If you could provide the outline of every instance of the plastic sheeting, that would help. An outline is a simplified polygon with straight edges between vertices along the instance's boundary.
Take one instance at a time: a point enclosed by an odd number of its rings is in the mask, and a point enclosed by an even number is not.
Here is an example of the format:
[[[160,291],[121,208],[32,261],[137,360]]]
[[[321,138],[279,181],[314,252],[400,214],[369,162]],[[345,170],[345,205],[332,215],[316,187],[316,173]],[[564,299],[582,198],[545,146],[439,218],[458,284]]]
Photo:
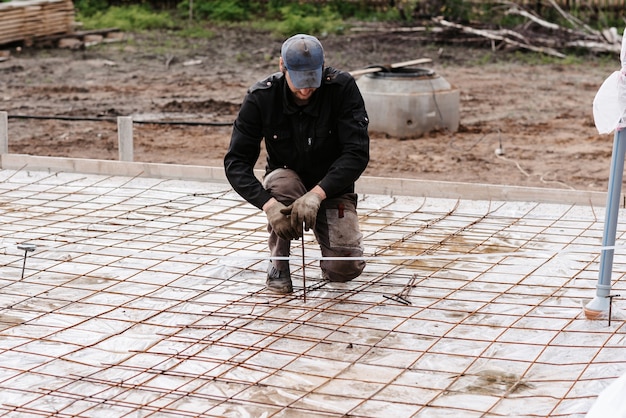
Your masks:
[[[586,416],[586,418],[626,418],[626,374],[617,379],[601,392],[598,398],[589,411]]]
[[[584,205],[442,199],[361,194],[358,207],[368,265],[361,276],[349,283],[328,283],[321,280],[319,249],[311,233],[305,235],[305,258],[291,257],[295,293],[285,296],[266,293],[267,237],[265,216],[222,184],[201,182],[40,171],[0,170],[0,367],[0,416],[126,417],[130,416],[189,417],[442,417],[553,416],[583,417],[606,385],[626,371],[623,299],[613,300],[612,322],[586,320],[581,308],[592,295],[598,273],[603,209]],[[626,225],[619,225],[615,264],[614,292],[626,295],[626,252],[623,247]],[[37,246],[26,258],[17,245],[27,242]],[[303,289],[302,264],[306,263],[307,289]],[[293,253],[300,255],[300,243],[294,243]]]
[[[614,72],[604,81],[596,95],[593,102],[593,108],[594,120],[596,127],[601,134],[607,134],[626,127],[626,36],[622,35],[621,62],[621,70]]]

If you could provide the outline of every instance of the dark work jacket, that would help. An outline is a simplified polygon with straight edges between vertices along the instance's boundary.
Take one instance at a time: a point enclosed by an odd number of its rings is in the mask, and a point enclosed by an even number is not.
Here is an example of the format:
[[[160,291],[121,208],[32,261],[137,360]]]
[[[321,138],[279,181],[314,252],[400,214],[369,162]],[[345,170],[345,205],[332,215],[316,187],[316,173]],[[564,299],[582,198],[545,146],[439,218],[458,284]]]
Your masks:
[[[354,79],[350,74],[329,67],[324,70],[321,86],[315,92],[307,105],[300,107],[295,104],[283,73],[276,73],[257,83],[248,90],[234,124],[229,148],[224,159],[225,173],[234,190],[257,208],[261,208],[271,197],[256,177],[253,170],[260,153],[263,139],[267,155],[266,174],[277,168],[290,168],[300,176],[308,190],[319,184],[329,198],[354,191],[354,183],[364,171],[369,161],[368,119],[363,99]]]

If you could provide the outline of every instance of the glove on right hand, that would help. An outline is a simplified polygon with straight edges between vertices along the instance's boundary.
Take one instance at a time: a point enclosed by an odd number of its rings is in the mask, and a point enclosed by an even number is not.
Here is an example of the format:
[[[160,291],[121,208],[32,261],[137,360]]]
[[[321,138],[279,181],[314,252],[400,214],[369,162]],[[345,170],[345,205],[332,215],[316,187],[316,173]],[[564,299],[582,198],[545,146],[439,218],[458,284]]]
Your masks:
[[[290,210],[280,202],[276,201],[267,208],[265,212],[269,223],[276,234],[281,238],[287,240],[298,239],[299,237],[297,230],[292,227],[291,221],[288,215],[290,215]]]
[[[315,227],[317,215],[323,198],[318,194],[312,191],[310,191],[297,199],[290,205],[291,211],[291,218],[292,226],[298,231],[301,236],[302,232],[302,227],[304,222],[304,230],[307,231]]]

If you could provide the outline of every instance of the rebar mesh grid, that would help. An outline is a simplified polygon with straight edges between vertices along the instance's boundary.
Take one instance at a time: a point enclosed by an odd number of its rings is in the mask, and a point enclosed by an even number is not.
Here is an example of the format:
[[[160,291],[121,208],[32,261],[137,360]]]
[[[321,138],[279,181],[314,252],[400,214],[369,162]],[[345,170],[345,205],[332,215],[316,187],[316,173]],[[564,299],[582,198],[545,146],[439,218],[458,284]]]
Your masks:
[[[358,204],[368,266],[360,277],[346,284],[323,282],[319,268],[320,253],[311,233],[305,237],[305,258],[294,240],[290,262],[295,292],[285,297],[264,291],[268,259],[265,215],[236,196],[226,185],[201,182],[0,169],[0,229],[3,251],[0,255],[0,415],[14,417],[56,416],[61,417],[335,417],[411,417],[584,416],[602,389],[626,371],[623,302],[616,296],[610,318],[588,321],[581,309],[595,294],[603,225],[603,208],[549,204],[455,200],[376,195],[362,195]],[[615,250],[613,293],[625,292],[624,251]],[[17,247],[26,243],[37,246],[31,253]],[[624,226],[618,225],[618,244],[623,240]],[[302,288],[303,267],[308,288]]]

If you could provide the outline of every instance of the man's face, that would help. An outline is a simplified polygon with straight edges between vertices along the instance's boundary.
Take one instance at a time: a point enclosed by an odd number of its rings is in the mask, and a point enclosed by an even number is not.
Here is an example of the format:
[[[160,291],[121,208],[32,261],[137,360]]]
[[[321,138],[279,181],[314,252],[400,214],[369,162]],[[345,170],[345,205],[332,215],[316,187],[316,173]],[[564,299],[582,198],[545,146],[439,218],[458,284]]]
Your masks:
[[[285,71],[285,76],[290,90],[294,95],[297,101],[303,102],[307,102],[311,98],[313,94],[318,88],[307,88],[299,89],[294,86],[289,75],[289,71]]]
[[[318,88],[307,88],[299,89],[294,86],[290,77],[289,72],[284,65],[283,61],[281,56],[279,63],[280,71],[284,73],[288,86],[290,90],[293,94],[297,104],[306,104],[310,99],[314,93]]]

